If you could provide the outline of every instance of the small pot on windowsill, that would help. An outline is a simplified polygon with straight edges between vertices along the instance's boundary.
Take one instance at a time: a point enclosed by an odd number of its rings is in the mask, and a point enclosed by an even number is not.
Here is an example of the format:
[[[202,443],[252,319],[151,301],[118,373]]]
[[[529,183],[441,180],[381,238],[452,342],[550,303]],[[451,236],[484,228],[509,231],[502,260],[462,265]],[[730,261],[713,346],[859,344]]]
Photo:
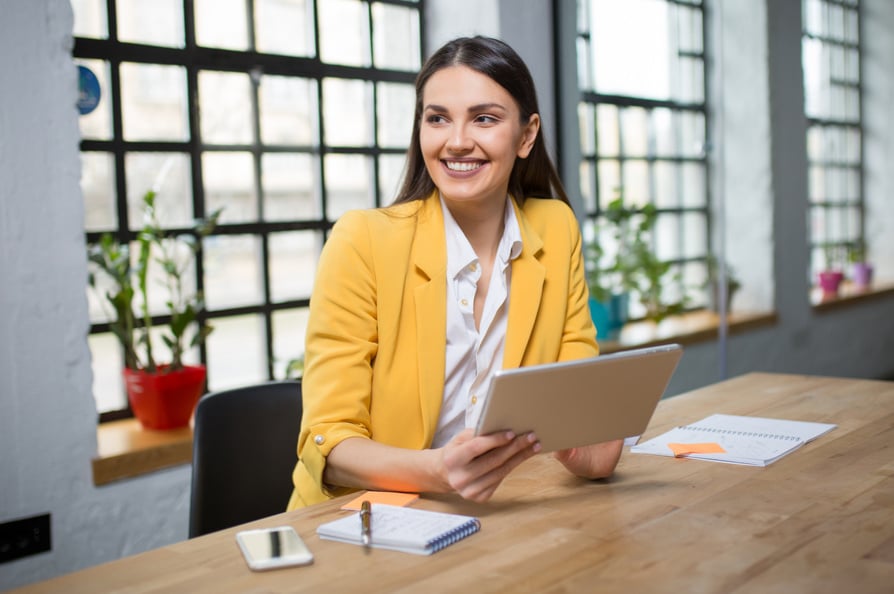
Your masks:
[[[843,272],[839,270],[826,270],[818,273],[818,283],[824,298],[837,297],[839,293],[840,286],[844,278]]]
[[[872,284],[873,272],[874,270],[872,264],[865,262],[854,262],[852,265],[851,274],[854,285],[859,289],[862,290],[868,289]]]

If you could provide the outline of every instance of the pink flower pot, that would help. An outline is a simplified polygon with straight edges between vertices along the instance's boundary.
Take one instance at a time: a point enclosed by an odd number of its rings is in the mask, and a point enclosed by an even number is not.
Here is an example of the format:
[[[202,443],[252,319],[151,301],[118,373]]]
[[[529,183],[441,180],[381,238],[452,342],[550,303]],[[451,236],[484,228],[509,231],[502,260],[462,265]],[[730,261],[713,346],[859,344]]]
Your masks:
[[[827,271],[821,271],[818,275],[818,282],[824,296],[837,296],[840,285],[844,278],[843,272],[836,270],[831,270]]]

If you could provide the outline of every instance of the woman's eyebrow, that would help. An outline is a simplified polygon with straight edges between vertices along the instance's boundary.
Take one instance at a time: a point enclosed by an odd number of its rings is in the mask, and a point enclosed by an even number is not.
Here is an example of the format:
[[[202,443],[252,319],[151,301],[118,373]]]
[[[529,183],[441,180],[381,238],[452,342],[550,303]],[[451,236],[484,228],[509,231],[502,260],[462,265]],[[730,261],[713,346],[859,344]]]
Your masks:
[[[467,109],[468,112],[476,112],[487,111],[495,109],[506,111],[506,109],[502,104],[494,102],[490,102],[486,103],[483,103],[470,106]],[[448,111],[447,107],[436,104],[429,104],[423,107],[425,111],[447,112]]]

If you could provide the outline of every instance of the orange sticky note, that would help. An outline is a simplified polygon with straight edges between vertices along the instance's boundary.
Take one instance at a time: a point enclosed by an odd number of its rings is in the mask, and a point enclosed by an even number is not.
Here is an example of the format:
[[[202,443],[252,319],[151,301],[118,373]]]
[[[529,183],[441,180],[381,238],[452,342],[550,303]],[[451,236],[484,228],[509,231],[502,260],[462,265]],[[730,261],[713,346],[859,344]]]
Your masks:
[[[673,451],[675,458],[689,454],[726,453],[726,451],[718,444],[713,442],[709,442],[707,443],[667,443],[668,447]]]
[[[374,503],[398,506],[406,506],[418,499],[420,495],[413,493],[366,491],[342,506],[341,510],[360,510],[362,502],[365,500]]]

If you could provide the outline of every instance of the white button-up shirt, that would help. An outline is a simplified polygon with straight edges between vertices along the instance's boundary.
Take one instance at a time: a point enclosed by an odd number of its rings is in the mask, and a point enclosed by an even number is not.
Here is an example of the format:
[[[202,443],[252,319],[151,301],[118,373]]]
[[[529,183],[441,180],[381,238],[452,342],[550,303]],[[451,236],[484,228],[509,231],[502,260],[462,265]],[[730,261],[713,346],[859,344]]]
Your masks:
[[[447,312],[445,383],[441,412],[432,448],[442,447],[465,427],[474,427],[481,413],[483,402],[495,372],[502,367],[508,314],[508,300],[511,272],[510,261],[520,256],[522,245],[520,230],[511,201],[507,198],[504,219],[504,231],[498,246],[479,328],[475,327],[473,308],[477,287],[481,274],[478,257],[441,197],[441,205],[444,216],[447,248]]]

